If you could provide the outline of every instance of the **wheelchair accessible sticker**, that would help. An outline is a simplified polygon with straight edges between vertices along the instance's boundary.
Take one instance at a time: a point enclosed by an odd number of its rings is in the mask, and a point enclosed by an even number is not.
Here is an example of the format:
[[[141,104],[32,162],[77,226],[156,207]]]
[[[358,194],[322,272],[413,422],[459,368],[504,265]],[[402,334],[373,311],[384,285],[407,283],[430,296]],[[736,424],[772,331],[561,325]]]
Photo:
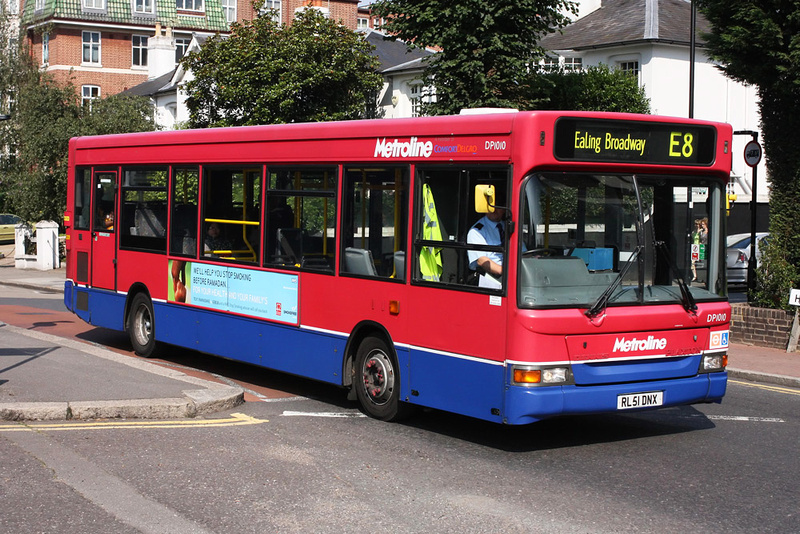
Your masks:
[[[718,331],[714,332],[711,332],[709,347],[710,350],[723,349],[727,349],[729,344],[729,331]]]

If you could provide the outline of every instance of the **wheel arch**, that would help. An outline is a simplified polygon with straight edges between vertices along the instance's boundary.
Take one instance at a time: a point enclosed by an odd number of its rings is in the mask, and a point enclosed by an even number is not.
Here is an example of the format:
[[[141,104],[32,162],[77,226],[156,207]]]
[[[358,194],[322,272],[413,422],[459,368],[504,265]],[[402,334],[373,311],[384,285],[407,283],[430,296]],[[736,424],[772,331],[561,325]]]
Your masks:
[[[140,293],[145,293],[152,303],[151,295],[146,285],[140,282],[135,282],[130,287],[127,293],[124,311],[123,323],[127,333],[128,328],[128,324],[132,303],[135,297]]]
[[[343,386],[348,387],[352,386],[353,380],[353,367],[356,354],[360,345],[365,338],[372,336],[381,337],[389,349],[394,352],[395,362],[398,358],[391,336],[386,328],[379,323],[372,321],[362,321],[355,326],[348,337],[344,354],[342,379],[343,377]]]

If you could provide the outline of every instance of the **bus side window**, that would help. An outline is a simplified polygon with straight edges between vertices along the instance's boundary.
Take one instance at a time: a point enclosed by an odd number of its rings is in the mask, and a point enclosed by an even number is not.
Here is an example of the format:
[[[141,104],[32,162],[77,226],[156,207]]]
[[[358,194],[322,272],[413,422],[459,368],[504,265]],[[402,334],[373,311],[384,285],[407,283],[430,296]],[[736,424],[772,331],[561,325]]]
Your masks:
[[[407,245],[408,207],[408,167],[351,166],[344,170],[344,194],[343,203],[341,273],[400,280],[405,280],[405,253]]]
[[[171,214],[170,253],[174,255],[195,256],[197,249],[197,226],[199,179],[199,168],[195,167],[189,168],[176,168],[173,171],[171,198],[172,213]]]
[[[508,167],[487,166],[453,167],[443,166],[418,167],[418,182],[420,188],[417,198],[414,249],[412,257],[415,261],[414,280],[427,283],[435,283],[451,287],[477,287],[479,273],[470,264],[470,253],[474,248],[483,255],[490,254],[502,258],[506,242],[501,236],[499,244],[493,242],[469,247],[469,231],[484,215],[475,212],[475,186],[479,184],[494,185],[496,190],[503,192],[503,204],[509,173]],[[498,283],[491,290],[495,291],[502,290],[502,286]],[[498,230],[497,236],[505,235]]]
[[[202,218],[203,240],[203,254],[212,257],[250,263],[258,263],[261,243],[260,237],[262,166],[214,166],[204,167]]]
[[[335,259],[335,248],[336,194],[338,179],[338,168],[334,166],[268,166],[266,200],[267,209],[264,236],[265,247],[264,264],[270,266],[296,268],[332,272]]]
[[[163,167],[125,168],[123,177],[121,211],[118,222],[121,248],[159,252],[166,252],[168,167]]]
[[[75,230],[87,230],[90,228],[91,216],[90,208],[91,182],[91,168],[77,168],[75,171],[75,187],[74,226]]]

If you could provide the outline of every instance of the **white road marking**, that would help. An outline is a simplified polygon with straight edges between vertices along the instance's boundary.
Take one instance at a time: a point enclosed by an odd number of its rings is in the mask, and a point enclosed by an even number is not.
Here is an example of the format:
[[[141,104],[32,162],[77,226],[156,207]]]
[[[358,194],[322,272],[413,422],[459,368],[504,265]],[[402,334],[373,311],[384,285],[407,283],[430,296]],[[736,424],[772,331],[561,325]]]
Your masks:
[[[751,417],[741,416],[708,415],[705,417],[711,420],[735,421],[756,422],[780,423],[784,423],[785,419],[777,418]]]
[[[312,417],[335,418],[363,418],[367,416],[359,412],[309,412],[289,411],[285,411],[280,415],[291,417]]]

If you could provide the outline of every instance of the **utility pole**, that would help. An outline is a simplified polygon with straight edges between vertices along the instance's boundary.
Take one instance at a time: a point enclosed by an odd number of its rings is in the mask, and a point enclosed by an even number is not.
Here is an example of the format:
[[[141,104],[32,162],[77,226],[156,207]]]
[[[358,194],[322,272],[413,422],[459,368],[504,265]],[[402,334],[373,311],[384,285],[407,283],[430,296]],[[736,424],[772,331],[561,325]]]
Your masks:
[[[695,0],[691,0],[690,35],[689,74],[689,103],[688,118],[694,118],[694,106],[695,62],[696,34],[696,7]]]
[[[752,295],[755,288],[755,273],[757,265],[756,248],[757,191],[757,167],[761,159],[762,151],[758,141],[759,133],[751,130],[734,131],[734,135],[750,135],[752,139],[746,146],[744,156],[746,164],[752,168],[752,177],[751,220],[751,233],[750,254],[748,262],[748,277],[747,281],[748,295],[748,301],[752,301]]]

